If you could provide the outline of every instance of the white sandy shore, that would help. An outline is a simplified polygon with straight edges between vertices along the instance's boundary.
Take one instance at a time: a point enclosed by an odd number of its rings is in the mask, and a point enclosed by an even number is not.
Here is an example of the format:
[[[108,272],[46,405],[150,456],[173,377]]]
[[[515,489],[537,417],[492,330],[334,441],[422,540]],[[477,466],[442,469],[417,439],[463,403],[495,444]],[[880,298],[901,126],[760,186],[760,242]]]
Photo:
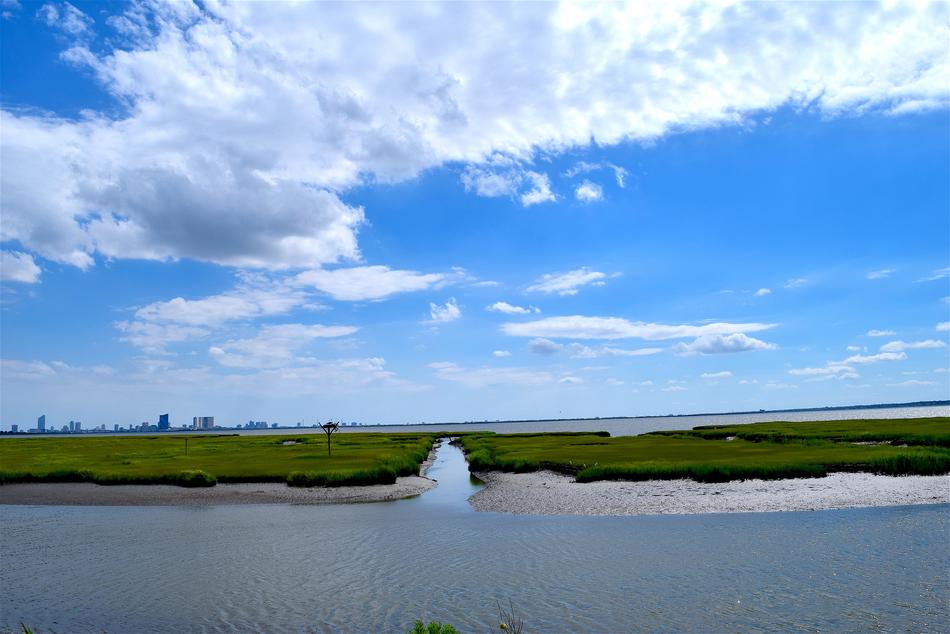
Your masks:
[[[323,504],[377,502],[401,499],[418,495],[436,486],[436,482],[423,476],[398,477],[395,484],[387,485],[300,488],[290,487],[283,483],[247,483],[221,484],[205,488],[187,488],[169,485],[123,485],[105,486],[88,483],[34,483],[0,485],[0,505],[149,506],[256,504]],[[420,473],[425,474],[435,459],[438,442],[420,468]]]
[[[31,483],[0,486],[0,505],[7,504],[17,505],[146,506],[256,504],[325,504],[386,501],[415,496],[435,486],[435,481],[419,476],[399,477],[396,483],[391,485],[350,486],[325,488],[320,487],[308,488],[290,487],[283,483],[253,483],[221,484],[206,488],[186,488],[169,485],[127,485],[103,486],[90,483]]]
[[[835,473],[823,478],[774,480],[753,480],[708,484],[687,480],[632,482],[604,481],[583,484],[574,482],[573,478],[548,471],[521,474],[494,472],[481,472],[474,474],[488,485],[469,499],[476,511],[484,511],[542,515],[640,515],[761,512],[835,509],[857,507],[950,503],[950,476],[882,476],[864,473]]]

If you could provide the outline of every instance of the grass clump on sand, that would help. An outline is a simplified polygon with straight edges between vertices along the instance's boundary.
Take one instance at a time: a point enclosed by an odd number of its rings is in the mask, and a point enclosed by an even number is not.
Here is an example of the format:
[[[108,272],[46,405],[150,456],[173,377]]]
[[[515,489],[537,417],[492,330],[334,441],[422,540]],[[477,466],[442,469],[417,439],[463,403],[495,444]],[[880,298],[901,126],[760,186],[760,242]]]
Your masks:
[[[414,433],[399,434],[345,433],[334,435],[332,457],[327,456],[325,439],[316,435],[296,435],[291,437],[275,435],[187,435],[187,450],[184,435],[122,436],[47,438],[0,438],[0,484],[23,482],[89,482],[105,485],[132,484],[169,484],[187,487],[213,486],[218,482],[286,482],[293,486],[326,486],[392,484],[398,476],[417,474],[437,438],[436,434]]]
[[[950,473],[950,450],[938,441],[950,430],[950,419],[943,417],[909,425],[903,437],[894,430],[900,421],[888,421],[888,425],[868,425],[867,434],[889,434],[888,442],[845,441],[838,438],[864,438],[860,423],[877,421],[831,421],[825,430],[820,422],[809,423],[799,432],[782,428],[777,436],[757,430],[744,436],[736,431],[743,426],[729,426],[727,435],[716,428],[714,434],[683,431],[613,438],[590,434],[473,434],[460,439],[472,470],[525,472],[546,469],[575,476],[578,482],[602,480],[639,480],[688,478],[701,482],[721,482],[746,479],[778,479],[822,476],[835,471],[858,471],[894,475],[930,475]],[[924,435],[937,440],[915,446],[906,439],[918,440]],[[712,428],[699,428],[691,431],[705,432]],[[800,423],[784,423],[790,427]]]

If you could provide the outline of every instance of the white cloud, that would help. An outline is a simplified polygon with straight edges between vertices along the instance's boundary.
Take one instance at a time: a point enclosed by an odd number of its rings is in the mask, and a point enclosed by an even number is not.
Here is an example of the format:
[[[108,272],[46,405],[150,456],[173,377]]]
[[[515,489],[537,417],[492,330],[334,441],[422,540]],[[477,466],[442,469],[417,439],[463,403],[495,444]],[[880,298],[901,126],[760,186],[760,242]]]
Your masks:
[[[712,380],[732,377],[733,373],[729,371],[718,371],[720,372],[706,373],[701,374],[701,379]]]
[[[918,280],[918,282],[922,282],[935,281],[946,278],[950,275],[950,267],[946,267],[948,268],[937,269],[932,272],[931,275],[925,277]]]
[[[461,317],[461,311],[456,302],[456,298],[452,297],[443,305],[439,305],[435,303],[430,303],[430,319],[422,323],[430,324],[439,324],[448,323],[456,320]]]
[[[208,328],[142,321],[122,321],[115,324],[116,328],[122,333],[120,340],[132,344],[148,354],[167,354],[166,345],[174,343],[179,343],[201,339],[209,336],[212,332]]]
[[[42,271],[36,264],[32,256],[26,253],[11,251],[0,251],[0,280],[25,283],[35,283],[39,282]]]
[[[91,28],[94,23],[93,19],[67,1],[58,6],[52,3],[44,4],[39,10],[37,14],[47,25],[61,30],[71,36],[78,37],[91,34]]]
[[[605,385],[612,386],[621,386],[625,384],[626,383],[622,380],[617,379],[613,378],[609,378],[604,381]]]
[[[798,389],[798,385],[771,381],[763,384],[763,388],[768,389],[778,390],[783,389]]]
[[[723,323],[719,322],[700,325],[678,325],[636,322],[614,317],[592,317],[576,316],[551,317],[529,322],[503,324],[501,329],[504,334],[512,336],[575,339],[601,339],[606,340],[630,338],[638,338],[648,340],[658,340],[754,332],[775,328],[775,324],[751,323]]]
[[[755,296],[760,297],[768,295],[772,293],[771,289],[767,288],[759,288],[754,294]]]
[[[550,180],[547,175],[531,171],[525,173],[527,181],[531,184],[531,189],[521,195],[521,204],[526,207],[546,202],[551,202],[555,201],[557,197],[553,194],[550,188]]]
[[[941,322],[936,324],[936,331],[941,332],[950,331],[950,320],[945,322]]]
[[[603,190],[601,186],[585,179],[575,190],[575,198],[579,201],[587,203],[603,200]]]
[[[884,330],[872,329],[865,334],[870,337],[875,337],[892,336],[896,335],[896,332],[892,330]]]
[[[574,385],[581,384],[584,382],[582,378],[571,376],[566,376],[558,379],[558,384],[565,384]]]
[[[679,385],[669,385],[660,389],[661,391],[668,392],[680,392],[687,391],[688,388]]]
[[[611,170],[614,174],[617,185],[621,188],[625,188],[625,180],[629,173],[626,169],[608,162],[596,163],[592,163],[581,161],[563,173],[566,178],[572,178],[580,174],[584,174],[605,169]]]
[[[472,369],[467,369],[451,362],[436,362],[428,365],[436,372],[437,377],[444,380],[458,382],[473,388],[478,388],[495,385],[534,386],[557,383],[558,378],[550,372],[529,370],[521,368],[493,368],[487,367]]]
[[[651,380],[640,381],[639,385],[645,387],[653,386],[654,382]]]
[[[870,280],[874,280],[883,279],[888,277],[896,271],[896,269],[889,268],[875,271],[868,272],[866,277]]]
[[[921,349],[934,349],[946,347],[946,342],[939,340],[926,340],[914,342],[906,342],[898,340],[890,342],[881,346],[880,349],[883,352],[899,352],[904,350]]]
[[[861,347],[856,345],[850,345],[846,347],[846,351],[851,352],[857,352],[861,351]]]
[[[896,114],[947,107],[946,4],[921,6],[805,3],[701,4],[678,10],[650,3],[397,4],[336,6],[324,3],[139,3],[102,20],[116,30],[90,47],[77,42],[62,54],[65,61],[89,70],[121,106],[68,121],[31,111],[2,113],[4,220],[0,241],[15,241],[44,258],[89,267],[94,253],[115,258],[191,258],[244,267],[311,267],[360,257],[356,238],[364,210],[344,204],[339,194],[365,182],[396,182],[445,164],[482,164],[499,153],[527,166],[539,153],[552,154],[579,147],[655,140],[672,131],[735,124],[784,106],[813,109],[828,117],[876,110]],[[543,181],[522,197],[526,205],[555,198]],[[57,28],[82,29],[62,20],[68,5],[56,5]]]
[[[506,358],[511,356],[511,352],[507,350],[496,350],[491,354],[497,358]]]
[[[934,381],[919,380],[915,379],[911,379],[896,383],[889,383],[887,387],[896,387],[919,386],[924,386],[937,385],[938,383]]]
[[[791,289],[803,287],[809,283],[809,280],[805,278],[794,278],[787,281],[784,286],[787,289]]]
[[[329,269],[319,269],[306,271],[297,275],[295,279],[296,283],[313,287],[328,294],[334,299],[344,301],[357,301],[380,300],[399,293],[420,291],[439,287],[450,280],[450,275],[438,273],[424,274],[409,270],[394,270],[381,265]]]
[[[530,352],[545,356],[550,356],[558,353],[563,350],[565,346],[544,338],[538,338],[531,340],[528,344],[528,348]]]
[[[352,326],[335,326],[292,324],[262,326],[254,338],[229,341],[219,346],[209,347],[209,355],[223,366],[242,368],[276,368],[289,366],[300,361],[293,356],[295,352],[316,339],[343,337],[354,333],[359,329]]]
[[[517,197],[525,207],[546,202],[553,202],[557,198],[551,190],[549,175],[527,169],[518,162],[506,156],[496,154],[483,164],[467,166],[461,176],[461,181],[466,191],[471,191],[482,197]]]
[[[698,337],[690,344],[679,343],[672,349],[678,354],[690,355],[695,354],[701,354],[705,355],[731,353],[760,350],[772,350],[777,348],[776,344],[769,343],[746,335],[740,332],[730,334],[708,334]]]
[[[598,285],[604,285],[604,280],[608,277],[604,272],[593,271],[586,267],[567,272],[544,274],[525,290],[529,292],[538,292],[548,294],[557,294],[563,296],[571,296],[576,295],[581,287],[589,284]]]
[[[789,374],[795,376],[809,376],[818,379],[854,379],[859,378],[858,373],[851,367],[842,363],[829,362],[825,367],[816,367],[796,368],[788,371]]]
[[[513,305],[503,301],[500,301],[486,307],[486,311],[508,314],[536,314],[542,312],[537,308],[532,306],[524,307]]]
[[[863,364],[876,363],[882,361],[896,361],[905,360],[908,356],[903,352],[884,352],[872,355],[856,355],[849,357],[842,362],[842,364]]]

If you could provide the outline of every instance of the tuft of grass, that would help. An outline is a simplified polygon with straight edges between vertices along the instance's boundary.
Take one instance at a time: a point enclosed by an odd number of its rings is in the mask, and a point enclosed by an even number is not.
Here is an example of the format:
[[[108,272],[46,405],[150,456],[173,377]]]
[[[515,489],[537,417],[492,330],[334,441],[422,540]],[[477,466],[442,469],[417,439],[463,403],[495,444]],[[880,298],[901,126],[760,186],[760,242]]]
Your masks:
[[[641,464],[643,465],[603,466],[588,467],[577,474],[576,479],[580,483],[602,480],[621,480],[632,481],[690,479],[700,482],[715,483],[751,479],[780,479],[824,477],[828,471],[820,464],[736,465],[689,464],[685,465],[654,463]]]
[[[432,621],[425,625],[422,621],[417,619],[415,622],[414,627],[407,632],[407,634],[460,634],[454,626],[436,621]]]

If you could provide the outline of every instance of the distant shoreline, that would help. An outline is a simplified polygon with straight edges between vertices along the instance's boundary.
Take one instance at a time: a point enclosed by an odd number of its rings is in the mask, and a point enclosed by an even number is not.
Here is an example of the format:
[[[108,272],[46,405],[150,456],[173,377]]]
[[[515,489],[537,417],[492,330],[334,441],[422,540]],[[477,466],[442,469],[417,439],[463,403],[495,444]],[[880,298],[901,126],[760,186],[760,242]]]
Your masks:
[[[364,430],[368,428],[447,426],[532,423],[552,423],[569,421],[632,420],[746,415],[809,412],[824,412],[854,410],[868,410],[925,407],[950,407],[950,400],[938,400],[936,401],[919,401],[903,403],[892,403],[765,410],[748,410],[744,411],[649,415],[636,415],[527,419],[497,420],[477,420],[448,422],[384,423],[341,426],[341,431]],[[88,430],[80,433],[56,431],[40,432],[19,431],[15,434],[10,431],[0,431],[0,436],[43,436],[130,435],[175,433],[180,434],[197,434],[233,432],[271,432],[276,431],[301,432],[316,429],[311,425],[302,427],[292,426],[281,426],[256,429],[248,429],[233,427],[220,427],[208,430],[176,429],[144,432],[125,430]]]

